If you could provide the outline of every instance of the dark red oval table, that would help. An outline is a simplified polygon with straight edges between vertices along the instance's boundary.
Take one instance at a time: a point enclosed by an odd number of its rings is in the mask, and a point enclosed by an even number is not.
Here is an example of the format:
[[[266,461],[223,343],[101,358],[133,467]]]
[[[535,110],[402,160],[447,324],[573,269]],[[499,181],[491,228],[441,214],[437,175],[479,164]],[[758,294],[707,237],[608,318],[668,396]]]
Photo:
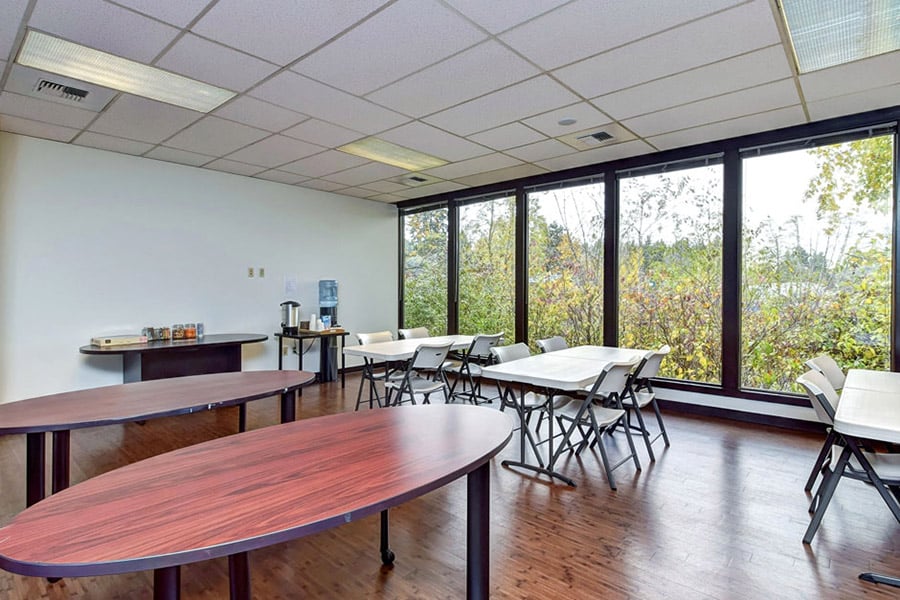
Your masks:
[[[228,555],[233,598],[250,598],[248,551],[335,527],[396,506],[467,475],[467,598],[487,598],[489,590],[489,462],[510,440],[514,423],[508,415],[486,407],[451,405],[420,405],[342,414],[303,420],[228,436],[147,459],[77,484],[21,512],[0,531],[0,568],[24,575],[55,577],[102,575],[154,569],[154,597],[170,599],[179,597],[179,565]]]
[[[314,373],[302,371],[246,371],[181,377],[115,385],[43,396],[0,405],[0,435],[27,433],[26,478],[26,503],[29,507],[45,497],[45,432],[52,432],[52,493],[69,486],[69,432],[74,429],[146,420],[236,405],[241,407],[239,430],[245,429],[245,405],[248,401],[281,395],[281,422],[295,420],[297,390],[313,381]]]

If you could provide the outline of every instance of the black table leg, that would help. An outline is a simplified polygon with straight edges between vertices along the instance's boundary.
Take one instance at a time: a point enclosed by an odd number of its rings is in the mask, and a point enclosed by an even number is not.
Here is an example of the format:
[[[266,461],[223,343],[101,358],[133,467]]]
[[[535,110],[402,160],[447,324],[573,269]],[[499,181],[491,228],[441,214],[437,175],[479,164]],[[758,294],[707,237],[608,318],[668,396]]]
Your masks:
[[[180,566],[174,566],[154,570],[154,600],[179,600],[180,596]]]
[[[341,387],[344,388],[345,386],[345,374],[346,370],[345,361],[345,356],[343,351],[345,346],[345,340],[343,335],[337,336],[339,341],[340,346],[341,362]]]
[[[241,403],[239,406],[239,432],[246,432],[247,408],[246,403]]]
[[[251,596],[249,561],[247,551],[228,556],[229,564],[230,596],[230,600],[250,600]]]
[[[873,583],[879,584],[878,583],[900,588],[900,578],[868,572],[859,575],[859,579]]]
[[[32,506],[45,497],[45,436],[43,432],[27,433],[26,438],[26,506]]]
[[[490,524],[490,462],[486,463],[467,475],[467,576],[466,597],[470,600],[480,600],[489,598],[489,574],[490,569],[489,552]]]
[[[69,487],[70,473],[70,431],[64,430],[62,431],[54,431],[52,435],[52,476],[51,489],[54,494]]]
[[[389,547],[389,527],[388,510],[386,509],[380,513],[381,528],[380,537],[380,551],[381,559],[383,564],[389,566],[393,565],[395,559],[395,555]]]
[[[281,423],[293,422],[296,418],[296,397],[298,392],[285,392],[281,394]]]

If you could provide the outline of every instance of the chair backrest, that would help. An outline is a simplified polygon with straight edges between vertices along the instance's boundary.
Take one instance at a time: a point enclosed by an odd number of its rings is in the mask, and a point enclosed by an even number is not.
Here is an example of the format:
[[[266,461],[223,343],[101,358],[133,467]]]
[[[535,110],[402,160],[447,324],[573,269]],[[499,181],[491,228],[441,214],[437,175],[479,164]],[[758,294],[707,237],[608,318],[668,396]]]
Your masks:
[[[648,352],[643,358],[641,363],[635,371],[634,375],[635,379],[647,379],[655,377],[658,373],[662,359],[672,350],[668,345],[664,345],[657,350]]]
[[[548,338],[535,341],[539,349],[544,353],[551,352],[568,348],[568,345],[565,339],[561,336],[555,336]]]
[[[453,343],[446,344],[434,344],[436,345],[424,344],[420,345],[417,349],[409,364],[408,371],[437,369],[442,366]]]
[[[381,332],[367,333],[356,333],[360,345],[363,345],[376,343],[393,341],[393,334],[389,331],[379,331]]]
[[[621,395],[627,384],[630,373],[641,360],[638,356],[634,359],[626,362],[611,362],[606,365],[592,387],[592,393],[607,396],[613,394]]]
[[[528,345],[524,343],[517,343],[506,346],[497,346],[490,349],[490,351],[494,356],[497,363],[502,363],[525,358],[531,355]]]
[[[806,361],[805,365],[811,369],[819,372],[824,375],[835,390],[839,390],[843,387],[845,379],[845,375],[841,368],[834,359],[826,355],[822,355]]]
[[[399,339],[405,339],[424,338],[429,337],[429,332],[427,327],[418,327],[412,328],[398,329]]]
[[[491,349],[499,345],[504,334],[501,332],[496,334],[479,334],[475,336],[471,344],[467,353],[470,358],[479,358],[477,357],[488,358],[491,356]]]
[[[821,372],[814,370],[810,370],[803,374],[796,380],[805,390],[815,411],[820,422],[827,424],[833,424],[835,412],[839,401],[838,394],[828,380]]]

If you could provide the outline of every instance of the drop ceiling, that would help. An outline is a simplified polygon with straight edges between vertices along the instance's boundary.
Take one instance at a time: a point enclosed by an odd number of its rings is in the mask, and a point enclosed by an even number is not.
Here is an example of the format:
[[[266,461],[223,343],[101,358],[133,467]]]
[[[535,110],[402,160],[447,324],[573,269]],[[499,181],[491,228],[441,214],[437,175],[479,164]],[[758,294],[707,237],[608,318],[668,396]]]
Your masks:
[[[595,0],[258,0],[2,0],[0,6],[0,130],[389,203],[900,104],[900,51],[798,76],[773,0],[646,0],[630,2]],[[54,76],[30,71],[13,62],[28,28],[232,90],[237,97],[207,114],[101,88],[93,90],[110,98],[98,112],[75,103],[29,94],[29,81]],[[411,180],[409,171],[338,151],[337,147],[371,135],[442,159],[449,164],[419,172],[425,183]],[[614,137],[598,145],[581,143],[577,138],[601,130]]]

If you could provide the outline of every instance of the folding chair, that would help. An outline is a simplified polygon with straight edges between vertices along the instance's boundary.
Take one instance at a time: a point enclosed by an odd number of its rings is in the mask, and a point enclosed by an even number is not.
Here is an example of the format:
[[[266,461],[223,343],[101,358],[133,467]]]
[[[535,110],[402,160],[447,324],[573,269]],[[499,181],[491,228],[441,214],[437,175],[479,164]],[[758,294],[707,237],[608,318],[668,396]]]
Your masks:
[[[450,398],[460,397],[476,405],[480,399],[485,402],[489,402],[493,399],[481,395],[481,365],[490,364],[492,358],[491,349],[497,346],[502,340],[503,332],[495,334],[490,335],[480,334],[475,336],[468,349],[461,357],[461,361],[457,363],[451,363],[444,366],[444,372],[454,374],[455,378],[450,389]],[[461,390],[456,391],[456,386],[462,382]]]
[[[424,344],[418,347],[408,364],[402,378],[396,379],[388,379],[385,384],[387,391],[386,404],[391,405],[399,405],[406,401],[416,404],[416,395],[423,395],[423,404],[430,404],[430,394],[441,391],[446,403],[449,399],[447,382],[442,369],[444,362],[452,344],[429,345]],[[392,395],[396,391],[396,398]]]
[[[667,344],[655,351],[649,352],[643,357],[631,376],[622,399],[622,404],[626,411],[626,422],[629,427],[640,432],[644,440],[651,461],[655,461],[655,456],[652,449],[652,443],[661,437],[664,439],[665,446],[669,447],[670,443],[656,399],[655,393],[652,387],[651,379],[657,375],[662,360],[671,350]],[[660,431],[651,440],[650,433],[645,424],[641,410],[649,405],[654,410]],[[633,412],[638,420],[638,426],[633,425],[630,420]]]
[[[368,358],[364,358],[364,362],[362,375],[359,388],[355,410],[359,410],[360,406],[364,401],[362,398],[363,387],[368,383],[369,393],[369,409],[373,408],[373,403],[377,403],[379,407],[382,407],[381,397],[376,386],[376,382],[385,382],[392,374],[387,364],[384,365],[384,372],[376,372],[374,362]],[[364,345],[385,342],[393,341],[393,334],[389,331],[382,331],[373,333],[358,333],[357,337],[360,345]]]
[[[568,345],[565,339],[561,336],[554,336],[549,338],[537,340],[536,343],[541,352],[544,353],[551,352],[568,348]]]

